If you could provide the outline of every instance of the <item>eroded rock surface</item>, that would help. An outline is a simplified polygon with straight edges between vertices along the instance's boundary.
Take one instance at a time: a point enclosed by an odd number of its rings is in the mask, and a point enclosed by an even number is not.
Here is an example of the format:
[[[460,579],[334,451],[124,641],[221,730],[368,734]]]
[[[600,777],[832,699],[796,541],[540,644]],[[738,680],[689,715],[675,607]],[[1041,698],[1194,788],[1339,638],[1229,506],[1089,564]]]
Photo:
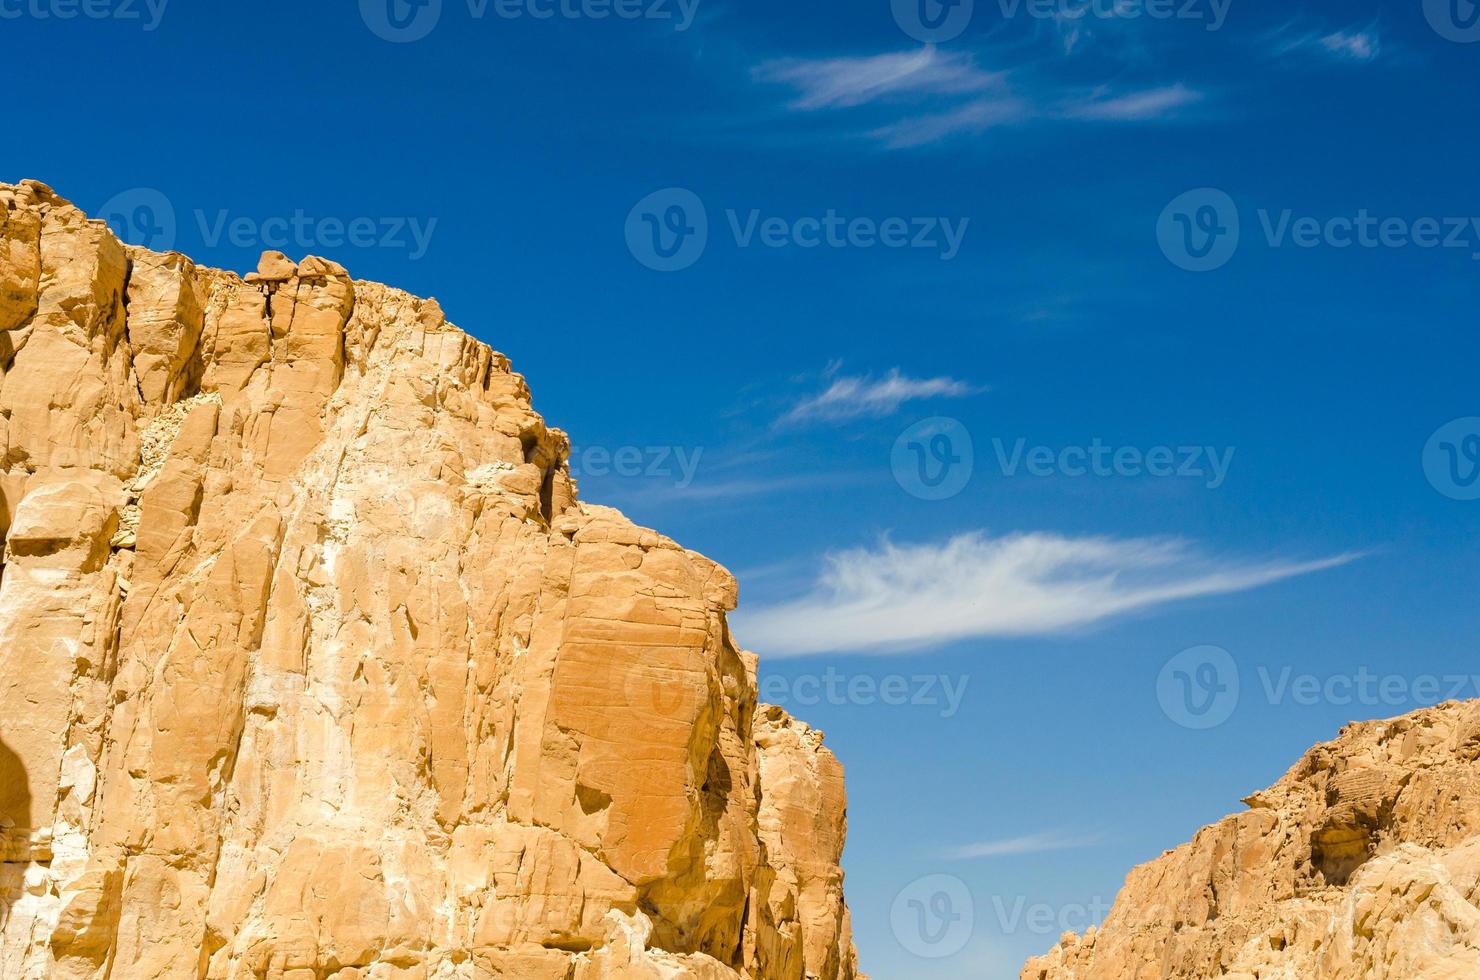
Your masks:
[[[736,583],[725,569],[606,508],[581,504],[567,466],[569,440],[532,411],[529,390],[504,357],[449,324],[436,303],[350,277],[334,262],[269,253],[246,279],[126,245],[42,184],[0,185],[0,882],[0,980],[232,978],[299,980],[410,978],[851,980],[858,975],[839,867],[846,822],[842,770],[817,733],[756,701],[756,663],[728,633]]]
[[[1201,831],[1192,842],[1134,871],[1102,928],[1082,936],[1066,935],[1057,948],[1024,968],[1022,980],[1472,980],[1480,976],[1480,702],[1437,706],[1399,719],[1351,725],[1334,741],[1311,750],[1277,785],[1246,800],[1249,810]]]

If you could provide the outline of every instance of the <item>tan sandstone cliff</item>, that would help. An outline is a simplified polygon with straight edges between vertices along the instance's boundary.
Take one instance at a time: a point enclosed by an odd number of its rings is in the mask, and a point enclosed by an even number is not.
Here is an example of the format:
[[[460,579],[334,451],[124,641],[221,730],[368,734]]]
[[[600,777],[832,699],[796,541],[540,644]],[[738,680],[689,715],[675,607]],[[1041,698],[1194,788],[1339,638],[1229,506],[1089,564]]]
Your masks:
[[[1245,801],[1251,809],[1203,830],[1192,842],[1134,871],[1103,927],[1082,937],[1066,936],[1055,950],[1025,967],[1022,980],[1478,980],[1480,967],[1480,702],[1444,705],[1394,720],[1351,725],[1334,741],[1311,750],[1277,785]]]
[[[569,441],[532,411],[529,390],[504,357],[450,325],[435,302],[351,278],[334,262],[269,254],[247,279],[127,245],[41,184],[0,185],[0,452],[0,978],[357,980],[415,978],[852,980],[857,974],[839,863],[846,820],[841,768],[813,730],[756,701],[756,659],[738,649],[725,624],[737,587],[725,569],[608,509],[580,503],[566,465]]]

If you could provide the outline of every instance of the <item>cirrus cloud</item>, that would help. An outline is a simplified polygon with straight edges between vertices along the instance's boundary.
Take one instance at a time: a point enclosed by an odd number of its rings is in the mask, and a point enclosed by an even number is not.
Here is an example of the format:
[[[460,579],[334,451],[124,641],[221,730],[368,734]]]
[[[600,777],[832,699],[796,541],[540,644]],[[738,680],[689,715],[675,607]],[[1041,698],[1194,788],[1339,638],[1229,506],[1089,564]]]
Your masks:
[[[805,111],[859,106],[896,94],[959,94],[980,91],[1002,83],[1003,74],[982,71],[968,53],[944,53],[931,45],[917,51],[895,52],[868,56],[815,59],[789,58],[766,61],[751,71],[757,81],[787,85],[797,92],[789,108]]]
[[[1101,844],[1102,838],[1097,835],[1068,835],[1060,833],[1039,833],[1020,837],[975,843],[955,848],[946,853],[947,857],[959,860],[968,860],[1029,855],[1087,848]]]
[[[997,537],[973,531],[936,544],[898,545],[886,540],[876,549],[860,548],[832,555],[811,591],[796,600],[735,614],[736,632],[747,644],[769,656],[790,657],[832,653],[883,654],[916,651],[967,639],[1042,636],[1099,625],[1116,618],[1189,599],[1235,593],[1343,565],[1360,556],[1347,554],[1310,561],[1280,559],[1220,561],[1207,556],[1181,540],[1154,538],[1070,537],[1049,533],[1020,533]]]
[[[906,376],[894,368],[885,377],[876,380],[867,376],[845,376],[835,378],[827,389],[817,394],[803,399],[779,420],[780,425],[819,421],[842,421],[862,417],[882,418],[893,415],[905,402],[939,398],[961,398],[981,391],[962,381],[947,377],[919,379]]]
[[[1278,58],[1304,53],[1339,62],[1366,64],[1376,61],[1382,52],[1383,45],[1380,31],[1376,23],[1360,27],[1354,26],[1334,30],[1303,28],[1297,23],[1292,22],[1269,34],[1267,40],[1270,54]]]

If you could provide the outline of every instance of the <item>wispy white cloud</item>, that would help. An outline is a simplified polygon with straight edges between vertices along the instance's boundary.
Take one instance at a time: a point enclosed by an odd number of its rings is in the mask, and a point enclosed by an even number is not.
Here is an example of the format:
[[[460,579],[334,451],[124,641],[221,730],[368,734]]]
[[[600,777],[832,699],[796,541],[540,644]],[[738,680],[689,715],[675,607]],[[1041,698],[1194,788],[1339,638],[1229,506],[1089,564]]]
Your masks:
[[[1033,107],[1023,99],[1008,95],[996,98],[978,99],[947,111],[910,117],[874,129],[867,135],[890,149],[905,149],[932,144],[953,136],[980,133],[996,127],[1022,123],[1033,114]]]
[[[1087,627],[1182,600],[1240,592],[1345,564],[1359,556],[1350,554],[1317,560],[1218,561],[1203,555],[1182,540],[1062,536],[1048,533],[1022,533],[993,538],[979,532],[960,535],[943,543],[900,546],[886,540],[876,549],[855,549],[830,556],[811,592],[796,600],[736,615],[737,636],[763,654],[782,657],[841,652],[882,654],[923,649],[965,639],[1046,635]]]
[[[1305,29],[1291,22],[1268,36],[1270,52],[1278,58],[1302,52],[1342,62],[1370,63],[1376,60],[1382,52],[1382,41],[1378,27],[1374,24],[1359,28],[1353,27],[1331,31]]]
[[[1321,44],[1332,54],[1360,61],[1371,61],[1379,55],[1381,44],[1380,39],[1376,33],[1371,31],[1352,32],[1348,31],[1337,31],[1321,38]]]
[[[928,47],[859,57],[771,60],[751,69],[754,80],[787,86],[795,93],[787,108],[812,115],[823,111],[866,113],[885,118],[861,129],[860,135],[893,150],[928,146],[951,138],[1034,121],[1081,122],[1132,122],[1170,119],[1181,109],[1204,98],[1204,93],[1181,83],[1137,89],[1103,86],[1086,94],[1028,67],[1011,70],[988,70],[980,65],[975,54]]]
[[[1118,94],[1101,91],[1086,99],[1070,103],[1062,112],[1067,118],[1106,121],[1146,121],[1166,118],[1178,110],[1202,100],[1204,94],[1180,84]]]
[[[798,93],[789,107],[803,111],[860,106],[889,96],[907,93],[917,95],[957,95],[982,91],[1001,83],[1003,75],[980,70],[970,54],[959,52],[943,52],[931,45],[918,50],[869,56],[822,59],[787,58],[765,62],[752,70],[756,80],[790,86]]]
[[[1080,46],[1081,42],[1088,34],[1077,20],[1071,20],[1061,14],[1055,16],[1054,23],[1058,31],[1064,55],[1072,55]]]
[[[1056,833],[1041,833],[1019,837],[978,843],[955,848],[947,852],[947,857],[960,860],[984,859],[1055,852],[1093,847],[1101,843],[1102,838],[1098,836],[1075,836]]]
[[[879,380],[865,375],[836,377],[824,391],[803,399],[779,420],[783,425],[817,421],[842,421],[862,417],[885,417],[895,414],[905,402],[928,399],[965,397],[981,390],[964,382],[948,377],[921,379],[905,376],[896,368]]]

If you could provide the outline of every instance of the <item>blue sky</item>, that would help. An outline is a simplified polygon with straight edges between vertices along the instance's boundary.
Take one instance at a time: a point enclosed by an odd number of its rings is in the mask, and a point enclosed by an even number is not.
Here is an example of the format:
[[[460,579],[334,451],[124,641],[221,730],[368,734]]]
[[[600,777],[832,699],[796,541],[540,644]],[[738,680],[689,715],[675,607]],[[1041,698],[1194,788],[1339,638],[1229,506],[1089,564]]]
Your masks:
[[[440,4],[148,4],[141,0],[0,0],[9,76],[19,80],[4,129],[4,179],[40,178],[144,244],[174,246],[205,263],[247,271],[264,247],[332,256],[356,274],[438,297],[454,321],[515,359],[549,420],[573,433],[584,492],[724,562],[743,584],[737,638],[762,653],[766,693],[827,732],[851,779],[849,887],[864,964],[878,978],[1004,978],[1112,899],[1126,872],[1226,813],[1350,719],[1393,715],[1476,686],[1479,403],[1480,192],[1473,179],[1480,28],[1467,1],[1266,4],[1227,0],[1067,3],[714,0],[445,0]]]

